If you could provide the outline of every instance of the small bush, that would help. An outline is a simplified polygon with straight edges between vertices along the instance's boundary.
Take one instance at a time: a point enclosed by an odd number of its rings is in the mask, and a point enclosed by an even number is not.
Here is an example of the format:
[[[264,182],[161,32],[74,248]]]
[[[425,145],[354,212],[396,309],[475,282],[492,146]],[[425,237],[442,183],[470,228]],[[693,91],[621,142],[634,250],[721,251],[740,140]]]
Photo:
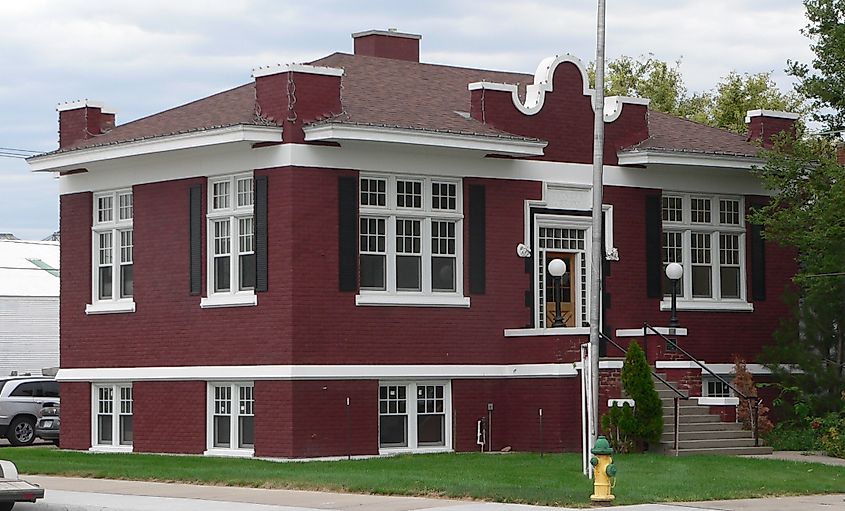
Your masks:
[[[745,360],[735,355],[735,361],[733,386],[746,396],[753,397],[755,401],[758,399],[757,386],[754,384],[753,377],[747,368]],[[743,429],[748,430],[753,430],[753,420],[754,416],[752,400],[749,400],[740,398],[740,402],[737,408],[737,421],[743,424]],[[758,407],[757,424],[759,434],[763,436],[770,432],[774,426],[768,417],[769,408],[761,403]]]
[[[627,402],[621,406],[615,405],[609,409],[607,413],[602,416],[601,421],[602,428],[615,452],[622,453],[630,452],[634,446],[633,440],[630,436],[630,432],[634,430],[635,424],[633,409]]]
[[[621,373],[621,378],[624,390],[635,402],[634,408],[630,420],[623,416],[619,426],[632,442],[632,450],[648,450],[649,444],[658,444],[663,428],[663,417],[662,404],[654,386],[651,371],[644,352],[636,342],[631,342],[629,346]]]
[[[777,424],[765,437],[766,443],[775,450],[798,451],[810,451],[819,450],[820,446],[815,431],[802,424],[790,423],[783,422]]]
[[[845,418],[836,413],[830,413],[825,418],[815,419],[811,422],[811,428],[815,430],[819,436],[819,444],[824,451],[829,455],[841,458],[845,458]]]

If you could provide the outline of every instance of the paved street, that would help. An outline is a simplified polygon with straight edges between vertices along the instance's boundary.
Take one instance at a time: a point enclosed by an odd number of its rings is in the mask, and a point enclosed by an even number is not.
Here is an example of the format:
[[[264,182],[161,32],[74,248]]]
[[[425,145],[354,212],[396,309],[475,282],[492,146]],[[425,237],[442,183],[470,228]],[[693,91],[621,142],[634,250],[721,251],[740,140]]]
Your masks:
[[[559,511],[566,509],[532,506],[406,497],[394,497],[321,492],[222,487],[178,484],[35,476],[26,476],[27,480],[46,488],[46,498],[35,504],[16,504],[15,511],[186,511],[190,510],[217,511],[321,511],[325,510],[358,511]],[[845,493],[836,495],[793,497],[673,504],[651,504],[632,506],[614,506],[613,509],[634,511],[845,511]]]

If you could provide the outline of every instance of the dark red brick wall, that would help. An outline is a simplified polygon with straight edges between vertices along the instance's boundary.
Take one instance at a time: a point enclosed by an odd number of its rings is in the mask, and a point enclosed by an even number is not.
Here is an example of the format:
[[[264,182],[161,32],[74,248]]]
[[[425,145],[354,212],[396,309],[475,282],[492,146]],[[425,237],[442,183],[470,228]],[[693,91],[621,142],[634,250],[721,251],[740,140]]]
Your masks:
[[[391,36],[375,34],[354,38],[354,54],[411,61],[414,62],[419,62],[420,39],[397,36]]]
[[[255,78],[257,112],[262,116],[283,126],[284,143],[303,143],[304,139],[303,125],[316,120],[329,117],[342,111],[340,100],[341,77],[294,72],[287,72]],[[292,109],[289,107],[291,103],[290,98],[295,98]]]
[[[194,365],[283,364],[291,361],[290,324],[291,300],[290,244],[290,223],[288,194],[292,194],[288,172],[277,172],[269,180],[269,199],[274,207],[268,226],[268,239],[274,248],[270,252],[269,291],[258,295],[259,306],[215,309],[200,309],[200,295],[191,295],[189,291],[189,231],[188,192],[192,185],[201,185],[205,196],[205,179],[191,179],[134,186],[134,264],[136,313],[85,315],[85,305],[91,301],[91,194],[62,195],[62,226],[68,234],[62,242],[61,321],[62,367],[130,367]],[[207,272],[203,262],[203,284]]]
[[[101,113],[101,108],[97,107],[82,107],[72,110],[67,110],[59,112],[59,148],[66,148],[93,137],[100,134],[113,127],[115,122],[115,114]]]
[[[296,457],[314,457],[338,455],[378,454],[378,380],[358,380],[356,381],[293,381],[293,399],[294,427],[292,455]],[[347,413],[346,397],[351,401]]]
[[[513,379],[505,380],[452,380],[454,447],[456,451],[473,451],[481,449],[476,443],[477,420],[488,417],[487,404],[493,403],[491,438],[492,450],[497,451],[508,446],[517,451],[539,451],[541,447],[539,409],[543,409],[543,435],[542,449],[546,451],[568,451],[580,449],[580,387],[579,378],[566,378]]]
[[[293,393],[293,385],[291,381],[255,381],[254,385],[255,427],[255,455],[270,457],[293,457],[294,453],[293,438],[294,410]]]
[[[169,382],[133,382],[133,450],[137,452],[177,453],[182,454],[200,454],[206,450],[207,383],[199,381],[187,381]],[[64,395],[63,397],[63,436],[64,434]]]
[[[546,93],[542,109],[534,115],[525,115],[514,106],[511,92],[488,90],[475,90],[471,92],[471,113],[472,117],[504,131],[528,137],[533,137],[548,141],[542,159],[556,161],[583,163],[593,163],[593,133],[594,113],[592,107],[592,97],[583,95],[584,83],[579,68],[569,61],[558,65],[553,78],[553,92]],[[648,138],[647,119],[647,106],[629,104],[624,106],[621,114],[616,120],[605,125],[604,163],[616,165],[617,161],[617,150],[628,147]]]
[[[732,363],[735,353],[750,361],[754,361],[764,345],[770,343],[781,318],[788,314],[788,308],[782,298],[790,277],[796,270],[794,251],[766,241],[766,270],[767,300],[755,301],[751,299],[751,235],[746,233],[746,287],[749,301],[754,304],[754,312],[698,311],[678,311],[680,326],[688,329],[688,336],[678,338],[679,345],[698,359],[710,363]],[[606,290],[611,296],[611,305],[604,320],[615,329],[641,328],[644,321],[655,326],[668,326],[670,311],[659,311],[660,299],[646,297],[645,196],[659,194],[659,190],[607,186],[604,195],[604,202],[614,205],[614,242],[619,250],[620,261],[611,263],[611,271],[606,280]],[[656,336],[648,336],[649,354],[658,347],[662,350],[666,342]],[[761,198],[748,197],[746,202],[750,205]]]
[[[63,382],[60,384],[61,406],[61,424],[60,447],[64,449],[86,450],[91,447],[92,420],[91,413],[91,383]]]

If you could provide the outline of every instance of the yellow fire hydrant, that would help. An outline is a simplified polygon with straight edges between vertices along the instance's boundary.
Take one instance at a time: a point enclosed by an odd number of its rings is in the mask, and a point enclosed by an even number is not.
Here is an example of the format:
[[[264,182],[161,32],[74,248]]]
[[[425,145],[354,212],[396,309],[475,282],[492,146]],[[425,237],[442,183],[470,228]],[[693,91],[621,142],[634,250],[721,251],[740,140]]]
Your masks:
[[[603,503],[608,503],[616,498],[611,492],[612,488],[612,480],[616,475],[617,470],[611,457],[613,451],[607,440],[604,436],[599,436],[591,452],[594,456],[590,459],[590,463],[594,468],[594,494],[590,496],[592,502]]]

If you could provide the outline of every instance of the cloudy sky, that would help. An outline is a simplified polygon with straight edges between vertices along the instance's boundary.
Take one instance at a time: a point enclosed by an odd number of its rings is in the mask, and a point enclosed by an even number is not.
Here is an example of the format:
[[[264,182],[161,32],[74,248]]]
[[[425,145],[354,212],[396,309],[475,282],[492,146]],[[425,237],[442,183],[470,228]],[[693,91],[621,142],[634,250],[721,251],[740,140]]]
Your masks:
[[[146,0],[142,2],[95,0],[29,0],[0,2],[0,60],[3,66],[0,82],[0,155],[11,149],[47,151],[57,148],[57,103],[84,98],[99,100],[117,111],[118,124],[248,82],[252,68],[270,64],[309,61],[335,51],[352,52],[351,32],[394,27],[401,31],[422,34],[421,59],[428,62],[533,73],[542,57],[570,52],[586,62],[595,58],[596,1],[590,0],[535,1],[494,0],[476,1],[438,0],[408,2],[375,0],[290,2],[283,0]],[[607,14],[607,58],[653,53],[659,60],[682,60],[681,68],[690,92],[708,90],[729,71],[749,72],[772,71],[780,87],[786,90],[792,85],[783,72],[787,59],[810,60],[809,42],[798,32],[806,23],[801,0],[609,0]],[[58,229],[58,184],[51,175],[31,174],[23,159],[0,157],[0,232],[10,232],[24,239],[40,239]]]

